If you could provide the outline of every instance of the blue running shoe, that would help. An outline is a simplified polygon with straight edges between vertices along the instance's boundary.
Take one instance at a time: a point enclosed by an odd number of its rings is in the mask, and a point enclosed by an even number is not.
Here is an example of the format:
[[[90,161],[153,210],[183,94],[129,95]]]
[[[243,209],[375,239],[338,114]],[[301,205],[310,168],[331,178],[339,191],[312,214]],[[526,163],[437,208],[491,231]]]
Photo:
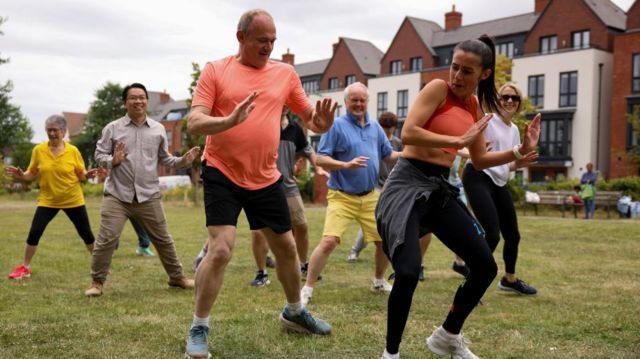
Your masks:
[[[194,359],[206,359],[212,357],[208,351],[208,334],[209,328],[205,326],[195,326],[190,329],[189,334],[187,340],[186,351],[186,355]]]
[[[138,247],[136,250],[136,254],[139,256],[149,257],[153,257],[154,255],[154,254],[149,247]]]
[[[289,310],[285,305],[285,307],[279,318],[281,323],[284,328],[292,331],[309,334],[324,335],[331,335],[331,325],[319,318],[314,318],[310,312],[305,307],[298,315],[292,315]]]

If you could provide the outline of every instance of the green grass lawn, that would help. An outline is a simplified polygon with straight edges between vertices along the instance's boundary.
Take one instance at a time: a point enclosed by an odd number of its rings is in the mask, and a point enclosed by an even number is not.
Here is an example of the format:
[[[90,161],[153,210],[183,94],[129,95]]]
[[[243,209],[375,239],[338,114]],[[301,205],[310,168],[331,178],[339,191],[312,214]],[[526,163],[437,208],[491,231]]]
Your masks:
[[[105,294],[98,298],[85,298],[82,293],[90,284],[90,258],[70,222],[62,212],[48,226],[32,264],[32,278],[21,281],[10,281],[6,276],[21,261],[25,240],[35,207],[35,201],[0,196],[0,323],[0,358],[181,358],[184,352],[185,338],[193,313],[193,292],[168,288],[166,276],[157,257],[145,258],[135,256],[137,241],[130,225],[126,226],[113,261],[113,273],[105,285]],[[464,327],[465,334],[472,342],[471,349],[483,358],[640,358],[640,224],[639,220],[599,219],[589,221],[561,218],[554,212],[550,217],[520,216],[522,239],[518,267],[520,276],[540,290],[536,298],[524,298],[499,291],[494,282]],[[345,236],[344,243],[335,251],[316,289],[310,310],[333,324],[333,336],[324,338],[292,334],[281,330],[277,319],[285,301],[281,287],[271,270],[272,284],[264,289],[249,286],[255,274],[246,220],[241,217],[234,256],[227,270],[223,289],[211,315],[210,350],[215,358],[378,358],[384,349],[387,297],[369,292],[373,269],[373,248],[367,248],[357,264],[347,264],[345,259],[356,231],[355,224]],[[425,339],[444,319],[461,278],[450,269],[453,256],[439,241],[434,240],[426,256],[426,281],[419,283],[401,349],[402,358],[437,358],[426,349]],[[203,209],[175,201],[165,203],[169,226],[187,273],[206,236]],[[307,213],[310,221],[312,248],[320,240],[325,208],[311,207]],[[87,206],[95,234],[99,226],[99,199],[90,199]],[[499,266],[503,267],[500,246],[496,252]]]

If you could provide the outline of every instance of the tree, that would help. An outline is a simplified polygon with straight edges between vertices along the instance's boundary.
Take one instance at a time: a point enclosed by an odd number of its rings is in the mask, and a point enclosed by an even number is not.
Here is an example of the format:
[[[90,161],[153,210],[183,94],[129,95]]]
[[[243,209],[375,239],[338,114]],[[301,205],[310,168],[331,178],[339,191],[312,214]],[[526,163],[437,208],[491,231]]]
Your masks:
[[[13,89],[12,81],[8,80],[0,86],[0,148],[1,154],[12,158],[12,164],[24,168],[28,165],[31,148],[31,142],[33,135],[33,131],[27,118],[21,112],[20,107],[11,104],[11,100],[10,93]],[[0,58],[0,65],[7,63],[9,58]],[[7,20],[4,18],[0,17],[0,26]],[[0,35],[4,34],[0,30]]]
[[[498,89],[504,84],[512,81],[512,76],[511,76],[513,64],[512,60],[501,54],[497,54],[496,59],[496,65],[495,69],[496,71],[495,78],[496,86]],[[533,117],[537,112],[536,107],[531,104],[528,98],[524,97],[521,99],[522,103],[521,112],[514,116],[513,121],[519,129],[521,136],[524,134],[524,127]],[[515,84],[522,90],[522,84]]]
[[[188,126],[188,117],[186,114],[182,121],[181,128],[181,132],[183,135],[184,140],[182,144],[182,153],[184,153],[194,146],[200,146],[201,150],[204,151],[205,140],[205,136],[197,135],[192,135],[188,133],[187,124]],[[188,89],[190,96],[186,101],[187,109],[190,109],[193,97],[201,71],[200,67],[198,63],[192,62],[192,71],[191,76],[192,80]],[[193,188],[193,200],[194,204],[198,205],[198,183],[195,181]],[[201,166],[201,161],[193,161],[191,167],[191,171],[199,171]]]
[[[96,91],[95,95],[96,99],[91,104],[87,115],[82,133],[71,142],[79,149],[88,168],[93,167],[95,163],[93,158],[96,144],[101,137],[103,128],[110,122],[123,116],[125,111],[123,106],[122,95],[123,87],[118,83],[107,82],[104,87]]]

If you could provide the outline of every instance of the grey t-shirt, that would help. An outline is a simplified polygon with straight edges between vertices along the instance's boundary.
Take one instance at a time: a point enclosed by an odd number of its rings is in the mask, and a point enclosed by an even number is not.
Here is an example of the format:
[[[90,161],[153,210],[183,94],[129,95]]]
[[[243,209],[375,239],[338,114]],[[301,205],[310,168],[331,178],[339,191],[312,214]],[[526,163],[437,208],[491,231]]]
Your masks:
[[[286,197],[290,197],[299,196],[300,194],[294,175],[294,170],[296,161],[299,156],[310,158],[312,150],[301,127],[293,121],[289,120],[289,124],[285,129],[281,130],[281,136],[278,150],[277,167],[283,177],[283,187]]]
[[[380,161],[379,171],[378,184],[379,188],[382,188],[390,173],[393,168],[393,165],[389,165],[383,160]],[[393,135],[390,141],[393,150],[398,152],[403,150],[403,145],[400,139]]]

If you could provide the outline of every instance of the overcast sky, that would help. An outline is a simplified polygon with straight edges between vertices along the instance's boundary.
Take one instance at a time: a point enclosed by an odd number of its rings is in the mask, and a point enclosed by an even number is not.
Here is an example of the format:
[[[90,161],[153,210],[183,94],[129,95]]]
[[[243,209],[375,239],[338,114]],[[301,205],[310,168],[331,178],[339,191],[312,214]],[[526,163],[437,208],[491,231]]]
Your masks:
[[[296,64],[330,57],[332,45],[340,36],[368,40],[385,52],[406,15],[432,20],[444,27],[444,13],[451,10],[452,3],[463,15],[463,25],[471,24],[533,11],[534,0],[379,0],[357,1],[327,0],[316,1],[288,0],[257,1],[249,0],[220,1],[216,0],[190,0],[186,1],[144,0],[0,0],[0,16],[9,18],[0,29],[0,57],[10,58],[10,63],[0,66],[0,81],[13,80],[12,104],[18,105],[32,124],[37,142],[45,140],[44,121],[49,115],[64,112],[86,112],[97,90],[108,81],[124,84],[141,81],[149,90],[167,92],[176,100],[187,98],[192,61],[200,64],[236,53],[238,46],[234,35],[238,19],[244,11],[258,7],[266,9],[274,16],[278,37],[271,57],[279,59],[288,48],[294,54]],[[613,0],[622,10],[627,11],[634,0]]]

